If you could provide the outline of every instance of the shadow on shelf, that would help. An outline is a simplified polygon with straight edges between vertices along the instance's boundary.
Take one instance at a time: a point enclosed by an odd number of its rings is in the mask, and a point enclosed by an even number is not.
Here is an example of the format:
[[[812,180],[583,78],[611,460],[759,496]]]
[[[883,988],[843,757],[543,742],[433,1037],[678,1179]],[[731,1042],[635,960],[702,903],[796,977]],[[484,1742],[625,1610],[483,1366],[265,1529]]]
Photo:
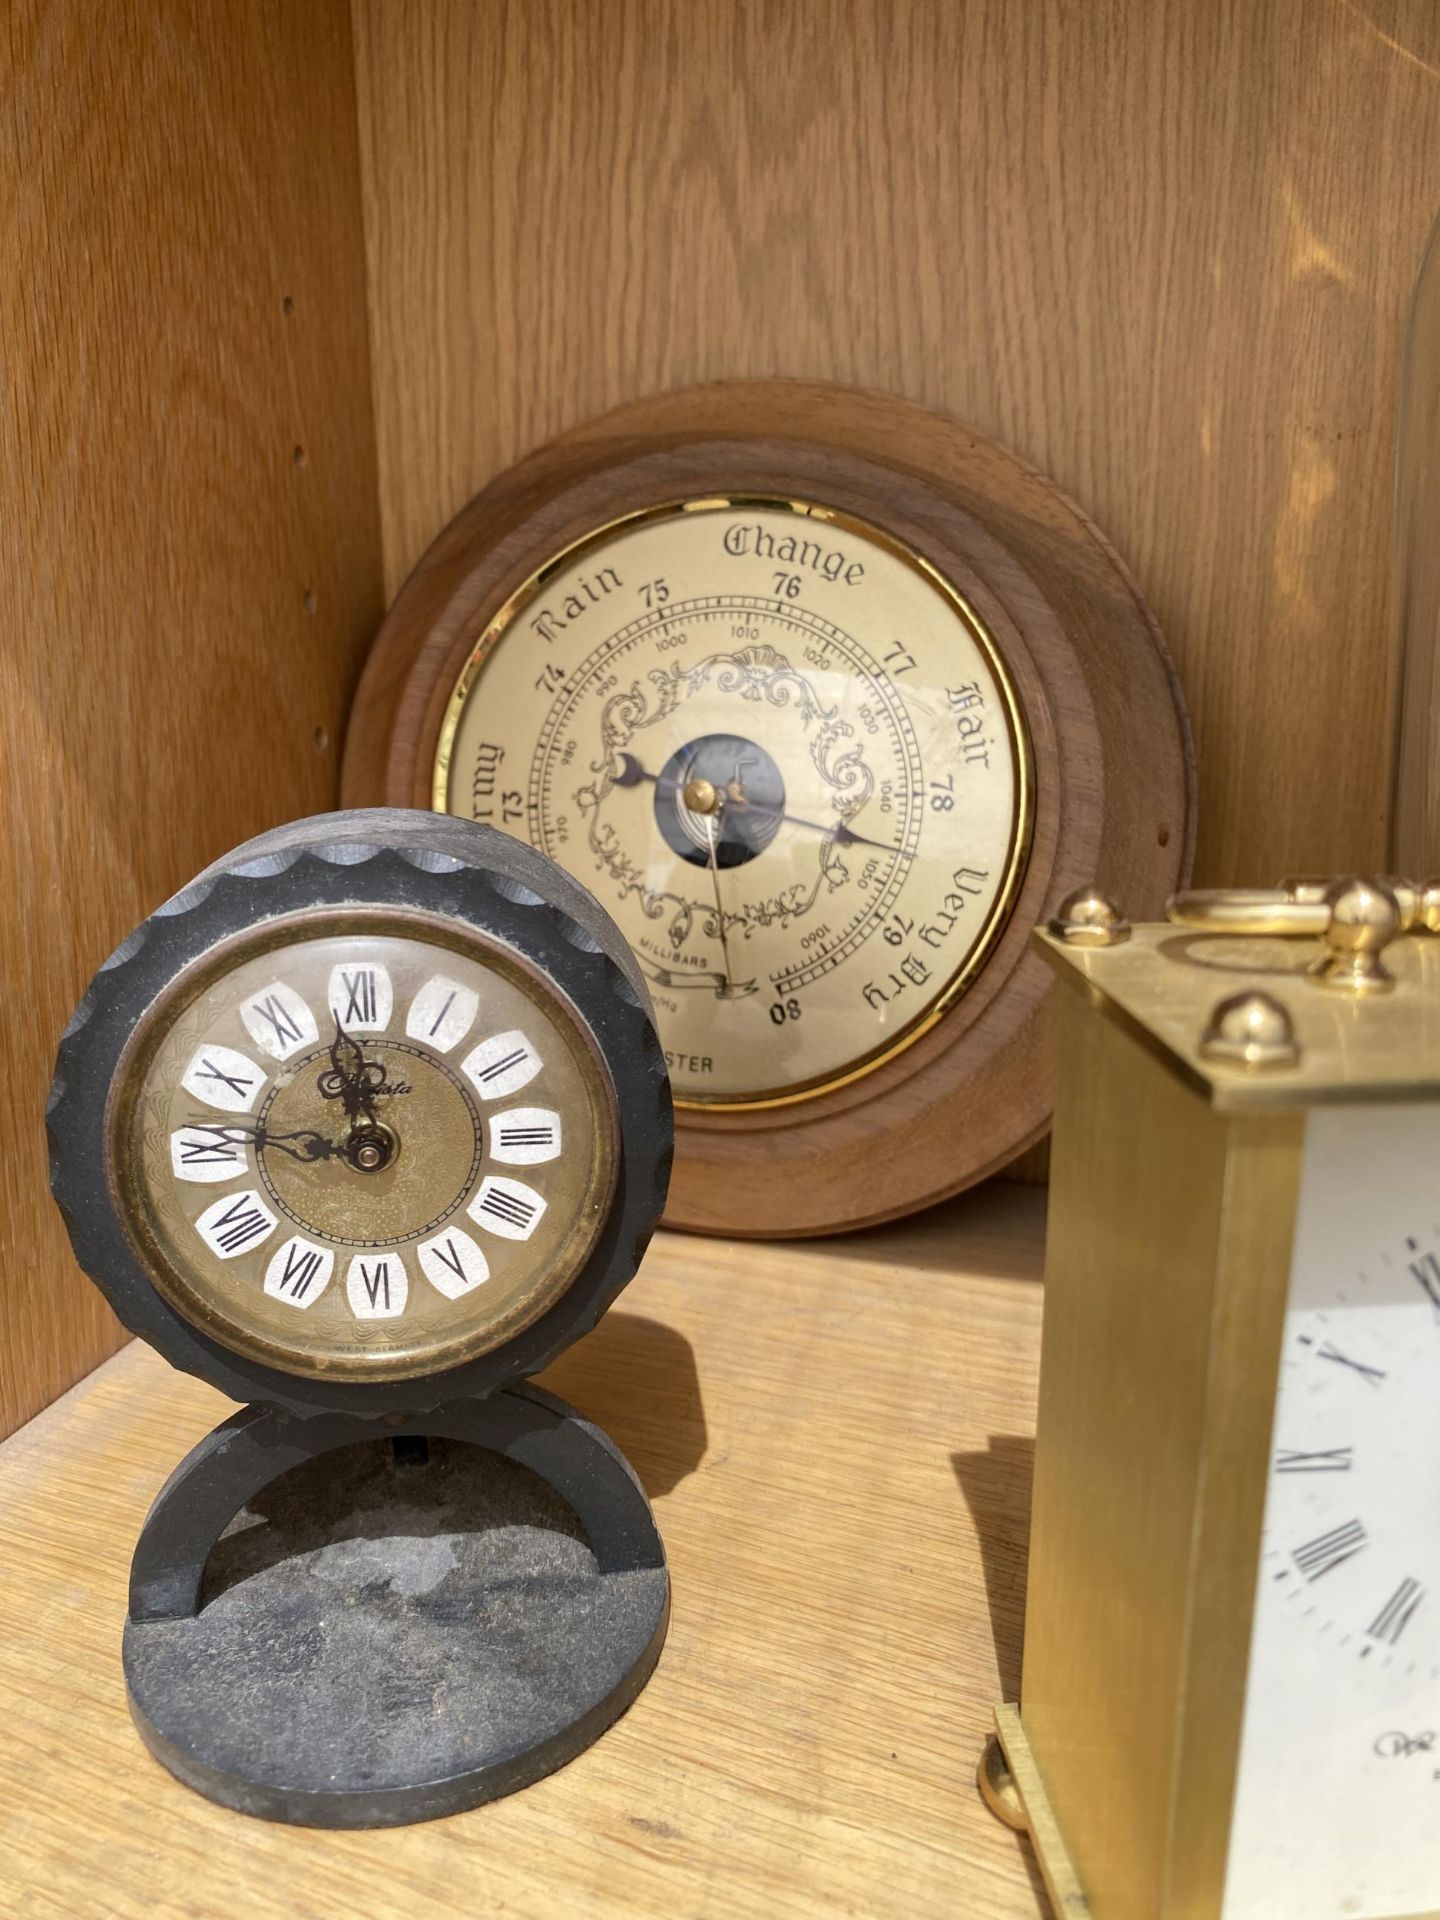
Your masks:
[[[901,1261],[906,1268],[954,1275],[957,1271],[1000,1279],[1040,1280],[1043,1266],[1046,1189],[996,1178],[988,1180],[962,1194],[912,1216],[823,1241],[795,1242],[796,1248],[821,1247],[833,1255],[885,1262]]]
[[[991,1435],[984,1451],[954,1453],[950,1459],[973,1521],[980,1550],[997,1663],[1001,1702],[1016,1702],[1020,1695],[1027,1555],[1035,1447],[1031,1436]]]
[[[539,1381],[599,1426],[624,1453],[652,1501],[664,1497],[701,1464],[707,1448],[707,1430],[694,1352],[689,1342],[673,1328],[647,1317],[611,1310],[593,1331],[565,1352]]]

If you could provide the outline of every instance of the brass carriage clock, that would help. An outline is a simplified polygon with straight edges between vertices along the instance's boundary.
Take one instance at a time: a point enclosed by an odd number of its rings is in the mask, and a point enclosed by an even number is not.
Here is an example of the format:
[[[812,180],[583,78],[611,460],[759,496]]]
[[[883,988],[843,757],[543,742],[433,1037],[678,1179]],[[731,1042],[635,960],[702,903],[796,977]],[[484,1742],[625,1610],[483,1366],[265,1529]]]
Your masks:
[[[1391,1920],[1440,1912],[1440,940],[1440,890],[1350,880],[1260,894],[1181,896],[1168,925],[1127,927],[1100,899],[1075,901],[1039,943],[1061,977],[1058,1093],[1021,1705],[1005,1708],[981,1778],[993,1806],[1032,1833],[1058,1914],[1102,1920]]]
[[[247,842],[158,910],[102,967],[62,1041],[49,1113],[55,1191],[79,1259],[124,1322],[173,1362],[250,1406],[201,1443],[160,1494],[136,1548],[123,1655],[133,1714],[147,1743],[182,1779],[226,1803],[277,1819],[332,1825],[388,1824],[455,1810],[514,1788],[570,1758],[626,1706],[654,1667],[669,1610],[664,1556],[642,1491],[605,1436],[526,1379],[589,1328],[633,1273],[663,1204],[671,1141],[668,1083],[643,984],[613,923],[575,881],[514,839],[437,815],[378,809],[307,820]],[[572,1508],[589,1545],[558,1585],[518,1562],[499,1598],[477,1581],[462,1513],[426,1572],[324,1592],[283,1566],[217,1596],[206,1571],[212,1548],[241,1513],[260,1525],[283,1474],[367,1441],[391,1463],[425,1467],[431,1442],[469,1443],[532,1470]],[[342,1542],[365,1529],[341,1518]]]

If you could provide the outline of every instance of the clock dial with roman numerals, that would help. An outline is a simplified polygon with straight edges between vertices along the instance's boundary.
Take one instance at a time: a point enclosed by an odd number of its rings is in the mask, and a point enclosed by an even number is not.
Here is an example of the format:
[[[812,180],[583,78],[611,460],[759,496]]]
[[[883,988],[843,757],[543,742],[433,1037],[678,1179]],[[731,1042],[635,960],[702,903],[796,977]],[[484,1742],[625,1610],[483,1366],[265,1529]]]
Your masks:
[[[1278,1388],[1224,1920],[1263,1912],[1275,1920],[1349,1920],[1433,1911],[1440,1901],[1440,1117],[1431,1107],[1316,1110],[1309,1118]]]
[[[539,1318],[567,1287],[593,1247],[614,1185],[616,1161],[611,1089],[594,1044],[562,994],[527,968],[447,926],[396,914],[266,923],[172,985],[144,1021],[127,1056],[110,1136],[113,1175],[130,1235],[169,1302],[191,1323],[233,1350],[294,1373],[341,1380],[404,1379],[492,1351]]]

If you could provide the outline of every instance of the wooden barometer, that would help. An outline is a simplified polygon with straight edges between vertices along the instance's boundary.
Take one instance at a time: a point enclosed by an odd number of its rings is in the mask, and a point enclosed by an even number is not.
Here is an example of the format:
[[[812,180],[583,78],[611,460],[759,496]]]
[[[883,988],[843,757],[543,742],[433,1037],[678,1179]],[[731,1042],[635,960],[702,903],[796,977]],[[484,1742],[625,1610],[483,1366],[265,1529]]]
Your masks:
[[[550,855],[598,894],[631,944],[653,999],[677,1103],[677,1160],[667,1219],[724,1233],[804,1234],[863,1225],[943,1198],[1004,1164],[1043,1133],[1050,1109],[1045,970],[1026,950],[1026,931],[1076,885],[1096,877],[1155,911],[1187,865],[1193,830],[1188,732],[1174,675],[1154,621],[1115,554],[1075,506],[1014,456],[951,422],[895,400],[791,383],[739,383],[658,397],[574,432],[495,481],[439,537],[395,601],[364,676],[347,741],[343,787],[349,802],[429,805],[500,828]]]

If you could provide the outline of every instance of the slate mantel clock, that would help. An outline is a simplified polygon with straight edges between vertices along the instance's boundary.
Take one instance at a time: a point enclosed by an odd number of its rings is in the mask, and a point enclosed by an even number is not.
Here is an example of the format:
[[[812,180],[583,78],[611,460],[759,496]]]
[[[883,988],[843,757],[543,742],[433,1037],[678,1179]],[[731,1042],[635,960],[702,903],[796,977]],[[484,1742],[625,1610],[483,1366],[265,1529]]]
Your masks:
[[[1036,939],[1063,982],[1041,1377],[1021,1702],[999,1715],[1002,1743],[981,1775],[995,1804],[1030,1826],[1059,1914],[1103,1920],[1391,1920],[1440,1912],[1440,940],[1440,891],[1352,880],[1262,894],[1182,897],[1169,925],[1124,927],[1095,904]]]
[[[789,382],[737,382],[654,397],[576,430],[494,480],[436,539],[388,613],[355,702],[344,759],[346,801],[435,807],[493,824],[547,852],[597,893],[631,942],[654,1003],[677,1102],[677,1157],[666,1219],[692,1229],[773,1237],[860,1226],[931,1203],[1000,1168],[1046,1129],[1050,1108],[1048,974],[1027,948],[1028,930],[1078,884],[1096,877],[1156,914],[1187,867],[1193,831],[1189,735],[1177,683],[1154,619],[1118,557],[1077,507],[1015,455],[953,422],[890,397]]]
[[[124,1657],[133,1713],[146,1740],[173,1771],[211,1796],[273,1818],[333,1825],[386,1824],[453,1810],[515,1787],[569,1758],[630,1702],[658,1657],[669,1606],[664,1556],[639,1483],[603,1434],[526,1380],[588,1329],[632,1275],[663,1205],[672,1141],[667,1076],[642,981],[613,923],[575,881],[514,838],[435,814],[377,809],[301,821],[242,845],[163,906],[102,966],[62,1041],[49,1113],[54,1189],[79,1259],[124,1323],[172,1362],[250,1406],[200,1444],[159,1496],[136,1549]],[[590,1547],[564,1598],[536,1578],[486,1610],[466,1586],[463,1516],[432,1585],[399,1577],[413,1607],[386,1605],[354,1646],[368,1587],[328,1606],[303,1585],[251,1580],[243,1618],[235,1595],[201,1606],[207,1559],[221,1533],[290,1469],[377,1437],[389,1461],[424,1466],[430,1441],[469,1442],[531,1470],[573,1509]],[[494,1619],[517,1667],[497,1700],[481,1696],[505,1663]],[[571,1676],[567,1685],[537,1684],[532,1669]],[[358,1662],[373,1682],[350,1697]]]

